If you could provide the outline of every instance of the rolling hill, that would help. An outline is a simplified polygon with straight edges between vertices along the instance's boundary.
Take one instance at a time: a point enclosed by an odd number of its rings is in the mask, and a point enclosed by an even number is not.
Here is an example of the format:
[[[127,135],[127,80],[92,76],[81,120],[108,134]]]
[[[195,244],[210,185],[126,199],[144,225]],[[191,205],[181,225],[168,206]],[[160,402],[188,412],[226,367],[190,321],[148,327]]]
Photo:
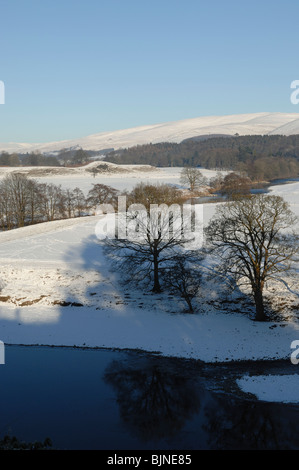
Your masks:
[[[100,151],[106,148],[112,148],[116,150],[120,148],[127,148],[138,145],[153,143],[168,142],[179,143],[188,138],[218,134],[232,136],[236,134],[243,135],[274,135],[276,134],[287,135],[299,134],[299,113],[264,113],[201,117],[138,127],[108,132],[102,132],[85,137],[76,139],[46,143],[0,143],[0,151],[16,152],[23,153],[34,151],[39,151],[43,153],[53,153],[65,148],[82,148],[86,150]]]

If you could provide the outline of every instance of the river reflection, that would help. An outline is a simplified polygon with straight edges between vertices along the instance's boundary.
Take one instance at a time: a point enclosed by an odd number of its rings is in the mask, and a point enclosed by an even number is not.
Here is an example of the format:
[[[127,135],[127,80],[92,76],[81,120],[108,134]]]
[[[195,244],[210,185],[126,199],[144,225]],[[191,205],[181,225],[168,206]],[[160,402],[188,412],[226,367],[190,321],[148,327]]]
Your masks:
[[[221,367],[217,366],[205,367],[195,363],[162,358],[143,358],[142,360],[127,362],[114,361],[105,373],[105,380],[112,385],[116,393],[122,419],[132,434],[137,435],[144,441],[180,436],[184,439],[188,432],[190,449],[299,449],[298,420],[299,416],[298,407],[289,405],[263,403],[242,396],[241,391],[237,397],[232,392],[226,393],[213,391],[213,381],[217,383],[222,377]],[[229,375],[227,381],[231,381],[233,376]]]
[[[84,350],[69,348],[25,347],[10,346],[6,348],[6,364],[0,366],[0,438],[9,433],[27,442],[42,441],[48,436],[56,449],[142,449],[146,450],[173,449],[190,450],[199,449],[299,449],[298,428],[299,406],[259,402],[238,390],[235,379],[250,371],[257,373],[256,365],[205,365],[198,362],[167,358],[138,352],[99,350]],[[265,373],[264,364],[260,371]]]
[[[190,374],[190,371],[180,368],[171,360],[166,361],[161,358],[143,358],[138,360],[124,361],[113,361],[107,370],[104,377],[107,383],[111,384],[116,392],[121,416],[129,430],[144,440],[148,440],[173,437],[179,433],[188,419],[200,411],[201,398],[204,391],[198,375]]]
[[[289,406],[265,403],[256,403],[232,398],[229,400],[217,400],[213,409],[207,410],[207,432],[209,436],[209,448],[216,449],[238,449],[261,450],[299,449],[298,430],[298,411]]]

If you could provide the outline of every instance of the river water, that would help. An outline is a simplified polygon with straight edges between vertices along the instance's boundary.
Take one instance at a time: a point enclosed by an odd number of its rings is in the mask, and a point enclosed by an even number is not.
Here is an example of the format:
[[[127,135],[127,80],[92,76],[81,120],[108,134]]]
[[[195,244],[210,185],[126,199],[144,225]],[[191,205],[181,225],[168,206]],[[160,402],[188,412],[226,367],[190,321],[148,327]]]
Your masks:
[[[28,442],[39,441],[50,438],[54,449],[154,450],[177,449],[183,450],[218,449],[299,449],[298,423],[299,415],[299,406],[261,402],[239,391],[235,379],[250,371],[255,374],[265,373],[265,366],[270,373],[286,372],[287,365],[283,362],[268,363],[207,365],[197,361],[169,358],[132,351],[26,346],[5,346],[5,364],[0,366],[0,438],[7,434]]]

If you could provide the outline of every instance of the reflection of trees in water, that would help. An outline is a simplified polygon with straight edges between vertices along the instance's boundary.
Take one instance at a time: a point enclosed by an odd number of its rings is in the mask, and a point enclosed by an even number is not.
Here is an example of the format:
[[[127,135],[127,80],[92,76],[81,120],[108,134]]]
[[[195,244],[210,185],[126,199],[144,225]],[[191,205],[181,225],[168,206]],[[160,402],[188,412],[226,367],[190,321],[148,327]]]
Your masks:
[[[145,357],[123,361],[113,361],[105,372],[105,381],[113,387],[116,393],[122,419],[132,434],[143,440],[149,440],[180,437],[192,448],[221,449],[249,449],[254,450],[299,449],[298,421],[299,415],[299,408],[295,406],[250,400],[228,394],[208,392],[204,387],[204,369],[187,362],[165,358]],[[219,376],[223,378],[223,369],[215,367],[208,381],[216,384]],[[188,435],[180,434],[185,424],[193,417]]]
[[[187,420],[200,409],[200,395],[201,389],[193,374],[193,378],[185,369],[173,367],[160,359],[151,358],[128,364],[126,362],[116,361],[111,364],[105,375],[106,382],[112,385],[116,391],[121,416],[123,420],[133,433],[145,440],[150,439],[171,437],[181,429]]]
[[[298,448],[299,444],[298,439],[297,427],[298,419],[298,409],[295,414],[291,408],[281,404],[266,403],[253,401],[242,401],[227,397],[219,402],[219,406],[209,409],[207,416],[207,424],[205,427],[209,437],[209,441],[212,448],[223,449],[230,449],[273,450]]]

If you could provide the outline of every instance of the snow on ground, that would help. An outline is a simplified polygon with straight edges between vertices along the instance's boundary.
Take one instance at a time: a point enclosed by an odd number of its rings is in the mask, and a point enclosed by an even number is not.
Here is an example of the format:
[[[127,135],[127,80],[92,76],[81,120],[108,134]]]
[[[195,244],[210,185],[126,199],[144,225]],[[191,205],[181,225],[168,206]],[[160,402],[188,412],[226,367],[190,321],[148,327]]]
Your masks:
[[[119,283],[118,275],[111,270],[94,232],[99,217],[89,217],[84,219],[74,219],[63,224],[62,220],[50,231],[51,223],[36,225],[36,232],[26,236],[26,229],[21,229],[23,236],[15,237],[19,230],[11,231],[12,239],[8,240],[8,233],[4,233],[5,239],[0,245],[0,258],[2,284],[0,322],[1,339],[4,343],[19,344],[75,345],[82,346],[116,348],[135,348],[160,352],[165,355],[196,358],[209,362],[239,359],[288,358],[290,353],[290,343],[299,337],[299,324],[295,317],[287,322],[258,324],[248,319],[247,307],[238,306],[234,311],[225,311],[218,299],[216,286],[207,291],[200,310],[197,314],[183,314],[184,305],[168,294],[154,295],[149,292],[145,293]]]
[[[259,399],[264,401],[273,402],[294,403],[298,403],[299,375],[297,374],[290,375],[279,375],[281,376],[273,375],[245,376],[237,380],[237,383],[244,392],[253,394]]]
[[[0,167],[0,180],[8,174],[12,172],[21,172],[42,183],[52,183],[57,185],[61,185],[63,189],[74,189],[78,186],[86,195],[91,188],[93,184],[106,184],[120,191],[126,190],[130,191],[133,187],[141,182],[152,184],[161,184],[166,183],[180,186],[180,179],[181,167],[165,168],[158,168],[147,165],[117,165],[106,162],[103,163],[109,166],[112,171],[104,171],[99,173],[94,177],[90,169],[97,166],[103,162],[97,161],[85,166],[74,168],[40,167],[24,167],[20,168],[8,167]],[[201,169],[203,175],[209,179],[214,177],[218,172],[211,170]],[[228,172],[221,172],[225,174]]]
[[[299,337],[299,325],[295,309],[288,321],[259,324],[248,319],[248,305],[243,305],[234,299],[232,304],[222,302],[216,285],[208,284],[201,300],[201,308],[197,314],[184,314],[184,305],[169,294],[154,295],[149,292],[143,292],[120,284],[118,274],[112,271],[95,234],[96,223],[101,219],[97,216],[36,225],[0,234],[0,258],[2,290],[0,296],[0,323],[1,339],[4,343],[19,344],[75,345],[79,346],[135,348],[161,352],[166,355],[197,358],[209,362],[239,359],[288,358],[290,354],[290,343]]]
[[[230,300],[220,296],[218,285],[208,284],[199,299],[199,308],[196,314],[184,314],[184,303],[166,292],[159,295],[137,290],[120,282],[120,274],[113,271],[94,232],[100,215],[82,218],[51,222],[0,233],[0,280],[2,288],[0,294],[0,339],[6,344],[31,344],[140,349],[165,355],[197,359],[207,362],[225,362],[235,360],[290,359],[292,342],[299,339],[299,299],[298,282],[293,279],[289,288],[283,284],[268,286],[267,295],[281,315],[280,320],[274,319],[270,322],[258,323],[250,320],[250,301],[245,299],[241,292],[235,292]],[[251,393],[253,386],[264,391],[259,397],[266,399],[265,390],[278,390],[276,378],[272,377],[264,381],[245,378],[239,384]],[[282,194],[292,205],[293,210],[299,215],[298,199],[299,183],[271,187],[275,193]],[[177,169],[169,169],[169,175],[164,169],[164,179],[175,184],[179,173]],[[204,204],[204,222],[208,221],[215,209],[215,204]],[[283,398],[289,399],[284,388],[289,382],[281,387]],[[71,179],[66,179],[63,184],[68,184]]]
[[[299,182],[294,182],[290,183],[278,185],[273,186],[269,188],[270,192],[270,194],[277,195],[278,195],[284,198],[284,200],[288,202],[292,211],[298,216],[299,216]]]

